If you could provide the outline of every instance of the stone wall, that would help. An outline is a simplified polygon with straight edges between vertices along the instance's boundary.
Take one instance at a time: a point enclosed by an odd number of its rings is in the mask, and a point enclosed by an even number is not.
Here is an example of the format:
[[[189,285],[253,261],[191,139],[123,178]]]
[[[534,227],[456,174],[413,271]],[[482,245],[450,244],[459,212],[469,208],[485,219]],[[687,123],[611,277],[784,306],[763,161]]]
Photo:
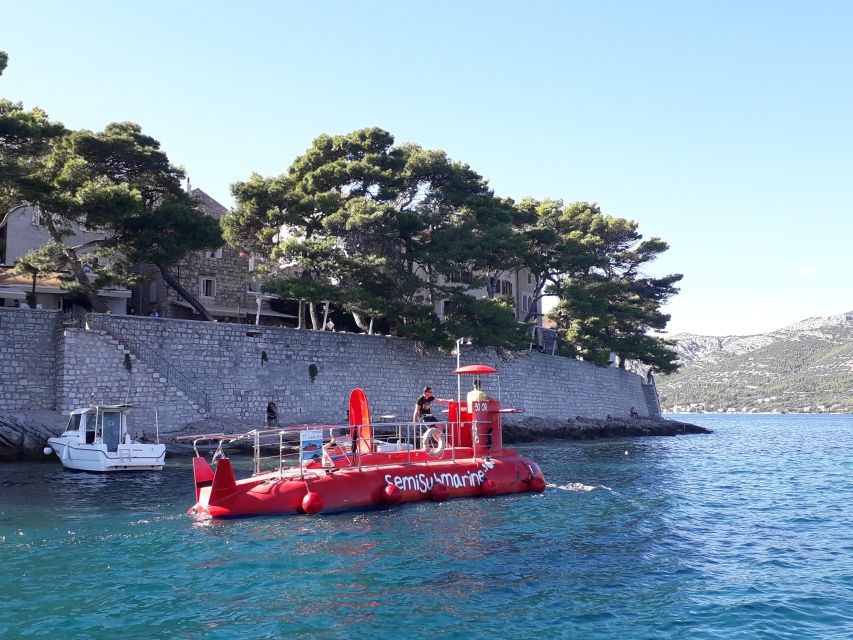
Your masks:
[[[661,410],[657,389],[655,384],[647,384],[642,387],[645,396],[646,404],[650,415],[655,416],[660,416]]]
[[[56,405],[57,361],[57,342],[62,316],[58,311],[32,310],[0,307],[0,410],[39,410],[54,409]]]
[[[250,423],[262,421],[268,400],[277,402],[282,423],[318,421],[336,424],[345,422],[348,394],[354,386],[364,388],[374,415],[391,414],[410,421],[414,403],[425,384],[433,387],[438,397],[456,397],[455,357],[431,352],[421,353],[412,342],[396,338],[345,333],[318,332],[231,324],[130,317],[121,319],[123,325],[169,360],[212,396],[212,415],[238,417]],[[641,377],[621,369],[596,367],[584,362],[532,352],[504,363],[491,351],[475,351],[463,348],[461,364],[489,364],[501,371],[500,390],[505,406],[521,408],[528,415],[549,418],[628,416],[633,407],[643,416],[649,415]],[[492,377],[484,377],[484,385],[489,395],[498,396],[498,382]],[[462,379],[463,396],[470,386],[470,379]]]
[[[202,419],[202,413],[189,399],[178,394],[176,389],[170,388],[155,369],[135,357],[120,343],[102,331],[88,331],[77,328],[68,328],[63,331],[58,357],[62,365],[57,383],[59,394],[58,409],[66,413],[94,402],[101,404],[128,404],[134,407],[129,413],[128,424],[131,433],[138,435],[144,433],[152,435],[158,430],[163,433],[177,430],[187,423]]]
[[[396,415],[400,421],[410,421],[414,403],[424,385],[431,385],[439,398],[456,397],[455,356],[419,351],[413,343],[398,338],[141,317],[122,317],[119,323],[166,358],[211,395],[213,416],[239,420],[250,427],[264,422],[266,404],[272,399],[278,404],[281,423],[311,422],[346,423],[348,395],[354,386],[365,389],[373,415]],[[132,359],[132,372],[126,369],[123,345],[102,332],[61,328],[58,313],[0,309],[0,374],[0,409],[57,407],[65,410],[87,403],[92,392],[100,402],[126,401],[147,408],[158,407],[161,432],[173,431],[201,417],[189,401],[159,379],[153,363]],[[500,393],[505,407],[520,407],[525,415],[558,420],[580,416],[595,418],[628,416],[633,407],[641,416],[654,415],[647,404],[641,377],[622,369],[596,367],[588,363],[534,352],[503,362],[491,350],[476,351],[463,347],[461,364],[489,364],[500,370],[500,390],[494,376],[483,377],[485,390],[494,397]],[[145,431],[153,431],[153,416],[142,416]],[[470,386],[470,379],[462,378],[463,397]]]

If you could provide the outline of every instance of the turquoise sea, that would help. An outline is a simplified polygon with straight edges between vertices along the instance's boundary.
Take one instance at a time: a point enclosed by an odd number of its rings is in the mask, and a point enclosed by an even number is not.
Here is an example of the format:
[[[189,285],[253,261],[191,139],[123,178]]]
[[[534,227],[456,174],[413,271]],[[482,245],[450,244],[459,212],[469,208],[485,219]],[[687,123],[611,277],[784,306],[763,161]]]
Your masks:
[[[194,497],[190,459],[173,457],[161,473],[109,477],[64,471],[58,463],[0,463],[0,638],[130,639],[157,638],[533,638],[848,639],[853,637],[853,415],[693,415],[676,417],[713,428],[713,435],[626,439],[581,443],[559,442],[520,446],[541,465],[549,485],[545,494],[418,504],[378,511],[328,516],[199,521],[185,514]]]

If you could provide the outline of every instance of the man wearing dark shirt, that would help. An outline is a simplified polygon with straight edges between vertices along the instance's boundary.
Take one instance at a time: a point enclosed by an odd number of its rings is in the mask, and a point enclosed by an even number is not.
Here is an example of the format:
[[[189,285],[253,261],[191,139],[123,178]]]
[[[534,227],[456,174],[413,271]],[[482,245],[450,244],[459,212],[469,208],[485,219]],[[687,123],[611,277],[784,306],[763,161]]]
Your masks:
[[[413,422],[418,422],[419,420],[423,422],[438,422],[438,419],[432,414],[431,405],[434,402],[448,404],[451,400],[436,398],[433,394],[431,387],[428,386],[423,389],[423,394],[417,399],[413,414]]]

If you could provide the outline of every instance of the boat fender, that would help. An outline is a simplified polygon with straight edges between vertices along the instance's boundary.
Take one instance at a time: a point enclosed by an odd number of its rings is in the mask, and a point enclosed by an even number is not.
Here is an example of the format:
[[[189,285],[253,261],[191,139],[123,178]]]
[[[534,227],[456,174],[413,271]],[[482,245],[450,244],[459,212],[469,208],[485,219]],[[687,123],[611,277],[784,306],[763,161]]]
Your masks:
[[[434,482],[429,492],[430,497],[433,501],[438,502],[442,502],[448,499],[449,495],[449,490],[446,485],[440,482]]]
[[[437,428],[433,427],[425,431],[423,438],[424,446],[427,452],[431,457],[438,458],[442,456],[445,446],[445,440],[442,431]],[[431,438],[435,442],[435,446],[431,446],[430,442]]]
[[[530,487],[532,491],[539,492],[544,492],[546,485],[544,479],[540,476],[534,476],[530,481]]]
[[[485,496],[490,497],[495,496],[497,492],[497,486],[493,479],[487,478],[482,484],[482,492]]]
[[[390,484],[384,488],[383,493],[383,499],[386,503],[391,504],[395,504],[399,503],[402,498],[402,492],[396,485]]]
[[[322,496],[318,493],[310,491],[305,494],[302,500],[302,508],[305,513],[310,514],[316,514],[323,510],[324,502]]]
[[[51,455],[53,452],[52,448],[47,446],[45,448],[44,446],[43,453],[46,455]]]

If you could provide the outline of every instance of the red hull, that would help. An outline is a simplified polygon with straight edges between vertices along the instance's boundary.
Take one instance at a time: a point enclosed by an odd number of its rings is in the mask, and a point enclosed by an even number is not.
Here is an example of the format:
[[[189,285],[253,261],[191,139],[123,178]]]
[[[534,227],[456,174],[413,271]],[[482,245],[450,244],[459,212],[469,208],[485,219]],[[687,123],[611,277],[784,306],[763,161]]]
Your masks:
[[[204,459],[196,458],[195,469],[198,503],[188,511],[192,514],[205,514],[218,518],[229,518],[279,514],[324,513],[366,509],[399,503],[462,497],[486,496],[544,490],[545,484],[542,473],[536,464],[511,449],[503,448],[497,456],[472,458],[472,450],[455,450],[455,461],[450,450],[445,452],[441,459],[434,458],[423,452],[373,453],[361,457],[361,468],[350,467],[347,458],[337,460],[335,468],[325,469],[319,464],[310,465],[300,472],[299,468],[266,473],[235,482],[229,459],[220,460],[215,476]]]

